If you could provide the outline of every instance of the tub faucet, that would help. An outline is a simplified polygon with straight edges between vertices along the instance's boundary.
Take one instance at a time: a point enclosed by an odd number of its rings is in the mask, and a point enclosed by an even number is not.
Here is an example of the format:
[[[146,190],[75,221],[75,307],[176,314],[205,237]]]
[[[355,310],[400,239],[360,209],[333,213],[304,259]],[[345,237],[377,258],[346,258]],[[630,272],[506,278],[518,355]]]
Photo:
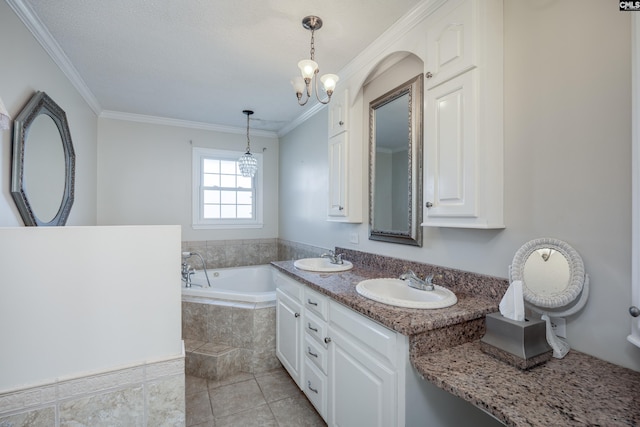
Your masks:
[[[323,258],[329,258],[330,263],[333,264],[343,264],[343,262],[342,258],[343,254],[337,254],[332,250],[331,249],[328,253],[324,253],[320,256]]]
[[[204,273],[207,281],[208,286],[211,287],[211,284],[208,276],[205,262],[203,258],[199,253],[194,252],[190,252],[182,252],[182,257],[185,259],[189,258],[194,255],[198,256],[200,258],[203,268]],[[188,267],[187,270],[187,276],[186,280],[187,286],[185,287],[191,287],[190,274],[195,274],[195,269],[192,269],[193,273],[188,274]],[[184,280],[185,278],[185,266],[190,267],[184,260],[183,263],[182,274]]]
[[[182,279],[185,283],[185,287],[190,288],[192,284],[191,281],[191,276],[195,273],[195,269],[190,266],[190,265],[185,262],[187,261],[183,261],[182,263],[182,267],[181,272]]]
[[[433,278],[433,274],[428,275],[424,280],[420,279],[412,270],[408,270],[408,271],[399,276],[399,279],[407,281],[408,285],[413,288],[426,291],[433,291],[435,288],[432,282]]]

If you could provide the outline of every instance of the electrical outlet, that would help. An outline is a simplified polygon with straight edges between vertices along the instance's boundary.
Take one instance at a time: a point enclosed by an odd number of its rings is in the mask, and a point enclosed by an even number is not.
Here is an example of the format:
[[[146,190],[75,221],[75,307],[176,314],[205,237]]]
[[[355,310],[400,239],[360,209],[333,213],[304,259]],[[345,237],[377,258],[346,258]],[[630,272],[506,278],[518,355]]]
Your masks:
[[[359,242],[359,238],[358,233],[354,232],[355,233],[350,233],[349,238],[349,242],[353,244],[358,244]]]
[[[566,338],[566,319],[564,318],[550,318],[552,328],[555,333],[558,337]]]

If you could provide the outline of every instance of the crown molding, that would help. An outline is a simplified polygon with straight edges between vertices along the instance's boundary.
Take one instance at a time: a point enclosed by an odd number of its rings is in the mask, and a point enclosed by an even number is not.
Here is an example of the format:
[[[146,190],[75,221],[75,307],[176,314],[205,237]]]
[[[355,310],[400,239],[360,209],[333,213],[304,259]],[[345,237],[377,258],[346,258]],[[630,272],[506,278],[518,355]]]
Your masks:
[[[64,74],[69,80],[96,115],[100,114],[102,109],[99,103],[67,56],[46,27],[29,6],[22,0],[6,0],[7,3],[17,15]]]
[[[99,117],[102,119],[109,119],[151,124],[186,128],[236,134],[246,134],[246,127],[236,127],[191,121],[138,114],[121,112],[108,110],[103,110]],[[255,129],[251,129],[251,135],[270,138],[277,138],[278,134],[275,132]]]

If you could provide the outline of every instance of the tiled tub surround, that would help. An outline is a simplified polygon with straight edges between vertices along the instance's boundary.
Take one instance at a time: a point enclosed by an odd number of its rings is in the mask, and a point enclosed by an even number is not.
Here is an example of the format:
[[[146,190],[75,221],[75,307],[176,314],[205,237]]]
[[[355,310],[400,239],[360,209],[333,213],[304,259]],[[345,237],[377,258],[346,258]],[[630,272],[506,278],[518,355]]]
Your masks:
[[[232,240],[200,241],[183,241],[181,245],[183,252],[187,251],[199,253],[204,259],[208,269],[219,268],[224,268],[254,265],[261,265],[268,264],[272,261],[278,259],[278,250],[277,239],[274,238],[270,239],[254,239]],[[198,270],[202,269],[199,258],[187,262]]]
[[[151,427],[164,426],[185,426],[185,389],[184,356],[172,359],[144,364],[72,378],[58,380],[54,382],[32,387],[0,393],[0,426],[60,427],[145,426]]]
[[[354,263],[353,270],[337,273],[314,273],[296,269],[291,261],[281,261],[272,263],[277,269],[316,290],[382,324],[409,337],[411,362],[421,376],[443,389],[469,402],[491,414],[508,426],[591,425],[640,425],[640,401],[637,397],[640,389],[640,373],[614,365],[573,350],[563,359],[555,359],[524,372],[482,352],[478,341],[485,333],[484,315],[498,310],[498,304],[508,285],[507,280],[424,264],[337,248],[337,252],[345,254],[344,258]],[[360,280],[378,277],[396,277],[408,268],[412,269],[421,276],[432,273],[436,275],[435,283],[448,287],[458,295],[458,303],[450,308],[432,310],[409,309],[389,306],[365,298],[357,294],[355,287]]]
[[[194,297],[185,298],[182,303],[182,332],[186,350],[185,370],[188,375],[215,380],[224,378],[238,372],[261,373],[280,366],[275,353],[275,301],[263,303],[246,303],[226,301],[215,301]]]
[[[197,252],[202,255],[209,269],[268,264],[273,261],[282,260],[291,260],[310,257],[318,257],[329,250],[327,249],[281,239],[252,239],[209,241],[182,241],[182,251]],[[202,269],[199,258],[189,263],[198,270]]]

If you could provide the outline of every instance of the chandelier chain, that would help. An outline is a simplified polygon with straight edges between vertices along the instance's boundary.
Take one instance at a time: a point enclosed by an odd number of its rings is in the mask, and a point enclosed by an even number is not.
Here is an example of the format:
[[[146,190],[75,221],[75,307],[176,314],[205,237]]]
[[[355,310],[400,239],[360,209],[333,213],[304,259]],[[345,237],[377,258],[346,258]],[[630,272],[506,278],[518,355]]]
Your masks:
[[[314,36],[315,30],[311,30],[311,34],[310,53],[310,59],[314,61],[315,51]]]
[[[247,114],[247,153],[250,153],[250,143],[249,130],[249,126],[250,114]]]

